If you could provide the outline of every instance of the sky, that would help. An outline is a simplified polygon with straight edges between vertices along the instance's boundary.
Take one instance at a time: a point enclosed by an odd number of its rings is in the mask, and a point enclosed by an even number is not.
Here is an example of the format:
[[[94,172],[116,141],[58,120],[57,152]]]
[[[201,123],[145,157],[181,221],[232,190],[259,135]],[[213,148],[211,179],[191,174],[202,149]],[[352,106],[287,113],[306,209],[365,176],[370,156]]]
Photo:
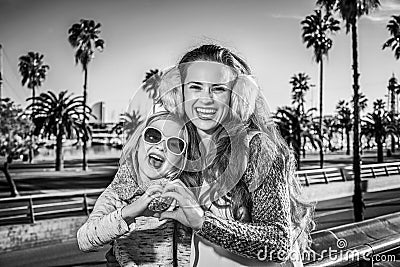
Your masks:
[[[296,73],[305,72],[311,77],[311,83],[316,85],[307,95],[306,107],[318,106],[319,68],[314,61],[312,51],[302,43],[300,22],[315,9],[315,0],[204,0],[200,1],[184,0],[68,0],[0,0],[0,42],[3,46],[3,97],[11,97],[16,103],[26,106],[26,100],[32,92],[21,84],[21,79],[18,69],[18,57],[32,51],[44,54],[44,60],[50,67],[47,77],[38,92],[67,90],[75,94],[82,94],[83,75],[81,66],[75,64],[74,51],[67,40],[69,27],[83,18],[102,23],[101,36],[105,41],[104,52],[97,52],[89,67],[88,104],[100,101],[105,101],[106,121],[117,120],[120,113],[124,112],[131,97],[137,92],[147,70],[156,68],[163,69],[176,64],[185,52],[201,44],[214,43],[228,47],[246,59],[254,73],[272,110],[291,103],[289,79]],[[370,108],[375,98],[386,99],[388,79],[394,74],[400,78],[400,62],[395,60],[392,51],[381,49],[383,43],[390,37],[386,27],[391,15],[400,15],[400,0],[382,0],[380,9],[361,19],[359,25],[359,55],[361,91],[367,95]],[[338,101],[352,98],[351,46],[350,37],[343,29],[333,37],[333,47],[325,64],[324,79],[324,114],[332,114]]]

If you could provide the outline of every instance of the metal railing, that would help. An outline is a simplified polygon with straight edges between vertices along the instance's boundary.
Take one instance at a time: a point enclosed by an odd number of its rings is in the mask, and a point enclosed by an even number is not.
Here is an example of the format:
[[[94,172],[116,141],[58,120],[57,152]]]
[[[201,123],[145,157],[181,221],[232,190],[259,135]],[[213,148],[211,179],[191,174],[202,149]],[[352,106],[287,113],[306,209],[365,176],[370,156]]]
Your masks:
[[[36,220],[68,216],[88,215],[93,208],[95,202],[98,197],[105,189],[93,189],[91,190],[83,190],[71,192],[63,192],[47,194],[41,194],[4,198],[0,198],[0,225],[4,225],[12,223],[35,223]]]
[[[346,181],[346,177],[343,172],[343,169],[339,168],[327,168],[323,169],[303,170],[296,172],[300,180],[304,185],[308,186],[311,184],[325,183],[341,181]]]
[[[365,165],[361,165],[361,177],[364,178],[376,178],[380,176],[385,176],[396,175],[400,174],[400,162],[392,162],[388,163],[370,164]],[[352,166],[348,166],[343,168],[346,176],[352,179],[353,177],[353,173]]]
[[[88,215],[93,208],[95,202],[98,197],[105,189],[93,189],[91,190],[83,190],[71,192],[65,192],[46,194],[29,195],[25,196],[4,198],[0,198],[0,225],[20,223],[33,223],[37,220],[44,219],[68,216]],[[352,179],[352,166],[341,168],[331,168],[297,171],[300,180],[304,185],[309,186],[313,184],[327,184],[333,182],[337,182],[346,181]],[[381,176],[400,175],[400,162],[393,162],[391,163],[375,164],[361,165],[361,174],[362,178],[375,178]]]
[[[324,230],[317,231],[312,233],[313,244],[312,247],[316,256],[304,261],[306,266],[358,266],[357,263],[371,263],[371,259],[376,255],[380,255],[384,254],[389,255],[394,251],[400,249],[400,212],[382,216],[360,222],[339,226]]]
[[[358,266],[357,263],[363,262],[372,263],[374,255],[380,255],[385,254],[393,250],[400,248],[400,234],[395,234],[395,235],[386,237],[379,240],[370,242],[365,244],[342,251],[338,254],[334,254],[329,257],[326,257],[316,262],[309,263],[304,265],[311,267],[325,267],[330,266],[334,267],[345,266]],[[374,266],[372,265],[366,265],[369,266]]]
[[[301,183],[306,186],[309,186],[313,184],[319,184],[323,183],[327,184],[331,182],[338,182],[352,180],[353,178],[353,173],[352,166],[347,166],[340,168],[327,168],[323,169],[301,170],[296,172],[299,177]],[[361,179],[376,178],[382,176],[400,175],[400,162],[391,162],[389,163],[371,164],[361,165]]]

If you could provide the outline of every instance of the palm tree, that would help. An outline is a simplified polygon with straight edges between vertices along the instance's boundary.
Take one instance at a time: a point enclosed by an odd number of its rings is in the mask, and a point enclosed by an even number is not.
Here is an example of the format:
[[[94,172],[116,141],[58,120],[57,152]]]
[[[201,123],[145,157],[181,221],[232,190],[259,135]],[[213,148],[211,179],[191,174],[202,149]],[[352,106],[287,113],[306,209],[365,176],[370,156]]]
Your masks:
[[[116,132],[117,134],[121,134],[125,131],[127,138],[126,136],[127,141],[129,138],[134,132],[139,125],[139,124],[143,122],[142,118],[141,117],[138,112],[134,110],[131,114],[126,112],[121,116],[121,120],[112,128],[112,132]]]
[[[378,8],[380,4],[380,0],[317,0],[317,5],[324,7],[327,12],[336,11],[345,23],[347,34],[351,31],[352,47],[353,82],[354,100],[354,114],[353,118],[354,122],[353,141],[353,157],[354,189],[354,196],[353,200],[354,206],[354,213],[355,221],[362,221],[364,217],[363,213],[364,205],[363,201],[361,184],[360,155],[360,127],[359,94],[360,88],[359,84],[358,49],[358,38],[357,34],[358,20],[362,15],[367,14],[372,10]]]
[[[350,155],[350,132],[353,127],[352,114],[351,108],[349,107],[349,103],[344,100],[340,100],[337,105],[336,108],[337,117],[341,126],[343,131],[345,132],[346,138],[346,155]]]
[[[364,112],[365,110],[368,106],[368,100],[365,94],[361,92],[360,91],[359,98],[359,104],[360,112]],[[354,97],[353,95],[352,102],[354,98]]]
[[[83,118],[89,119],[88,116],[91,115],[91,109],[87,106],[83,104],[84,101],[82,96],[74,96],[71,94],[67,94],[67,91],[61,91],[57,97],[53,92],[49,91],[47,93],[43,93],[36,99],[35,103],[28,106],[34,108],[33,116],[35,125],[35,134],[39,134],[49,138],[52,136],[56,136],[56,159],[55,170],[58,171],[63,169],[62,144],[64,138],[79,138],[88,136],[90,133],[89,127],[83,124]]]
[[[309,15],[301,22],[303,31],[302,35],[303,41],[306,45],[307,48],[313,47],[314,51],[314,55],[316,63],[320,65],[320,92],[319,115],[319,129],[318,131],[320,140],[323,140],[323,126],[322,122],[323,118],[323,57],[328,55],[328,51],[332,46],[332,39],[327,36],[340,30],[339,21],[332,16],[330,12],[327,12],[323,17],[321,10],[315,10],[313,15]],[[320,168],[323,168],[323,146],[321,143],[320,148]]]
[[[318,138],[316,138],[315,133],[319,131],[317,129],[317,125],[314,119],[315,119],[314,113],[316,110],[316,108],[311,108],[307,110],[306,109],[305,113],[300,116],[301,133],[302,141],[302,146],[303,158],[305,158],[306,154],[306,150],[307,140],[311,144],[314,149],[317,149],[316,141],[318,144],[321,141],[318,136]]]
[[[298,163],[296,168],[300,169],[300,156],[302,145],[302,139],[306,143],[307,138],[315,148],[315,139],[311,129],[313,127],[306,127],[306,121],[313,121],[309,119],[312,117],[312,112],[315,111],[315,107],[308,110],[303,114],[300,113],[298,107],[283,107],[279,108],[274,116],[274,120],[277,124],[281,134],[285,140],[293,149],[295,153],[296,160]]]
[[[389,115],[391,118],[392,123],[395,123],[396,109],[396,98],[400,91],[400,86],[397,81],[397,78],[396,78],[393,73],[392,76],[389,80],[387,89],[388,88],[390,99],[390,110]],[[395,151],[395,136],[393,135],[391,135],[391,152],[394,153]]]
[[[301,126],[298,114],[298,109],[291,107],[283,107],[278,109],[274,117],[274,119],[277,124],[279,129],[282,136],[285,140],[294,150],[297,164],[297,168],[300,169],[301,137]]]
[[[397,61],[400,57],[400,15],[394,15],[390,21],[388,23],[386,27],[389,32],[391,36],[387,41],[383,44],[382,49],[391,48],[393,52],[394,50],[394,55]]]
[[[333,145],[332,142],[334,140],[334,136],[338,133],[341,126],[337,115],[333,116],[324,116],[323,121],[324,129],[323,127],[324,133],[327,136],[328,146],[329,151],[333,152],[334,151],[337,149],[336,146]]]
[[[303,73],[293,74],[289,83],[292,85],[292,103],[294,106],[295,104],[297,109],[300,114],[304,114],[305,110],[304,103],[305,105],[305,95],[307,91],[309,91],[311,86],[314,86],[309,84],[309,80],[311,79],[307,74]]]
[[[44,64],[43,57],[44,59],[44,55],[37,52],[28,52],[28,54],[24,55],[19,58],[19,71],[22,77],[21,83],[24,87],[25,85],[32,90],[32,104],[34,104],[35,98],[36,89],[41,86],[46,77],[47,70],[49,70],[49,65]],[[29,161],[31,164],[33,157],[33,148],[30,146],[28,156],[29,154]],[[31,144],[33,144],[33,140],[31,137]]]
[[[306,139],[311,140],[311,144],[315,147],[315,141],[319,143],[320,149],[323,149],[323,136],[319,135],[319,138],[312,137],[308,135],[313,135],[315,127],[313,120],[312,112],[316,110],[313,108],[305,112],[305,98],[306,92],[310,90],[310,86],[311,87],[315,85],[309,84],[310,77],[304,73],[299,73],[292,76],[290,82],[292,86],[292,104],[294,105],[301,127],[300,131],[302,134],[304,140],[302,145],[303,153],[303,157],[305,157],[305,151]],[[323,159],[322,157],[320,165],[322,166]]]
[[[19,57],[19,64],[18,64],[20,75],[21,73],[22,78],[21,82],[23,86],[27,86],[28,88],[32,90],[32,101],[36,100],[35,99],[35,93],[37,88],[41,86],[46,77],[46,72],[50,69],[49,65],[44,64],[43,58],[45,56],[37,52],[28,52],[28,54],[23,56]]]
[[[365,110],[368,106],[368,99],[364,93],[360,92],[359,95],[359,107],[360,113],[365,111]],[[351,105],[353,108],[354,104],[354,96],[353,94],[351,101],[350,99]]]
[[[154,100],[154,101],[158,100],[158,93],[159,95],[158,88],[159,84],[161,81],[162,72],[157,69],[152,70],[151,68],[148,72],[146,72],[144,80],[142,82],[144,83],[143,88],[144,91],[150,95],[148,96]]]
[[[383,144],[385,141],[387,136],[395,133],[396,129],[391,120],[392,118],[389,113],[385,109],[385,104],[382,99],[378,99],[372,104],[374,105],[373,112],[368,114],[363,120],[364,123],[362,128],[362,132],[368,135],[369,134],[374,136],[377,147],[377,157],[378,163],[383,163]]]
[[[162,72],[157,69],[152,70],[151,68],[147,73],[146,71],[145,77],[143,81],[143,85],[142,87],[145,92],[148,93],[149,97],[153,100],[153,113],[155,112],[156,104],[159,103],[159,99],[160,97],[158,88],[161,82]]]
[[[101,51],[104,49],[104,41],[99,36],[101,32],[100,30],[101,24],[96,22],[92,20],[81,19],[79,23],[74,23],[68,31],[69,36],[68,39],[71,45],[75,50],[75,60],[76,64],[81,63],[83,70],[84,74],[83,97],[83,105],[86,106],[87,98],[87,90],[88,70],[88,66],[90,62],[94,57],[95,48]],[[83,142],[83,170],[86,170],[87,166],[86,153],[87,143],[88,137],[84,135]],[[83,116],[83,128],[86,128],[86,116]],[[86,108],[82,110],[85,112]]]
[[[359,94],[359,108],[360,114],[363,113],[368,106],[368,100],[365,94],[361,92]],[[361,137],[360,138],[360,145],[361,143],[360,150],[360,154],[364,153],[363,152],[363,149]],[[354,96],[353,96],[350,102],[352,107],[354,106]]]

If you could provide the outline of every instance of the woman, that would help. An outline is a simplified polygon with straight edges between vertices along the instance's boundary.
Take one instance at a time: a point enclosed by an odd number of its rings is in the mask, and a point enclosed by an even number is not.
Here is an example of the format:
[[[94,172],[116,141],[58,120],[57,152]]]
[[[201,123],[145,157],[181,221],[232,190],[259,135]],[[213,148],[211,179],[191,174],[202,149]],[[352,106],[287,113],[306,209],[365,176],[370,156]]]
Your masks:
[[[173,211],[166,211],[161,214],[161,219],[174,219],[194,230],[191,258],[191,266],[247,266],[251,265],[274,266],[286,262],[288,266],[302,266],[301,260],[294,258],[294,251],[299,259],[301,252],[306,250],[310,242],[309,233],[313,226],[311,218],[313,206],[300,198],[300,189],[294,173],[295,165],[292,153],[278,132],[268,113],[267,107],[246,63],[235,54],[225,48],[214,45],[203,45],[184,55],[177,68],[164,75],[160,88],[161,101],[166,109],[186,119],[195,131],[191,142],[197,143],[202,165],[192,163],[192,167],[201,172],[204,180],[200,199],[196,198],[185,185],[178,181],[166,185],[163,196],[177,199],[179,207]],[[176,86],[179,79],[182,86]]]

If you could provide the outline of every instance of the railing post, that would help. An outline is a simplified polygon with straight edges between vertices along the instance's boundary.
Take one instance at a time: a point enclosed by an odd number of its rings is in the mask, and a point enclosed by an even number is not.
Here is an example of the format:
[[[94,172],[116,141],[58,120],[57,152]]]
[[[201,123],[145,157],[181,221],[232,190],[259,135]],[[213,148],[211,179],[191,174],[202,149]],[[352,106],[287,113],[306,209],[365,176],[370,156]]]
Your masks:
[[[384,166],[385,171],[387,176],[390,176],[388,171],[387,166]]]
[[[377,178],[376,177],[373,167],[370,168],[373,176],[373,178]]]
[[[323,170],[323,176],[326,184],[328,184],[328,180],[326,174],[325,170],[324,172]]]
[[[87,216],[89,216],[89,211],[87,198],[87,194],[85,193],[84,192],[83,197],[84,210]]]
[[[345,181],[347,180],[345,172],[343,168],[341,168],[339,169],[342,177],[342,180]]]
[[[34,211],[33,202],[32,198],[29,198],[29,209],[30,219],[31,223],[35,223],[35,216]]]
[[[306,186],[309,186],[308,177],[307,179],[307,175],[305,172],[304,175]]]

